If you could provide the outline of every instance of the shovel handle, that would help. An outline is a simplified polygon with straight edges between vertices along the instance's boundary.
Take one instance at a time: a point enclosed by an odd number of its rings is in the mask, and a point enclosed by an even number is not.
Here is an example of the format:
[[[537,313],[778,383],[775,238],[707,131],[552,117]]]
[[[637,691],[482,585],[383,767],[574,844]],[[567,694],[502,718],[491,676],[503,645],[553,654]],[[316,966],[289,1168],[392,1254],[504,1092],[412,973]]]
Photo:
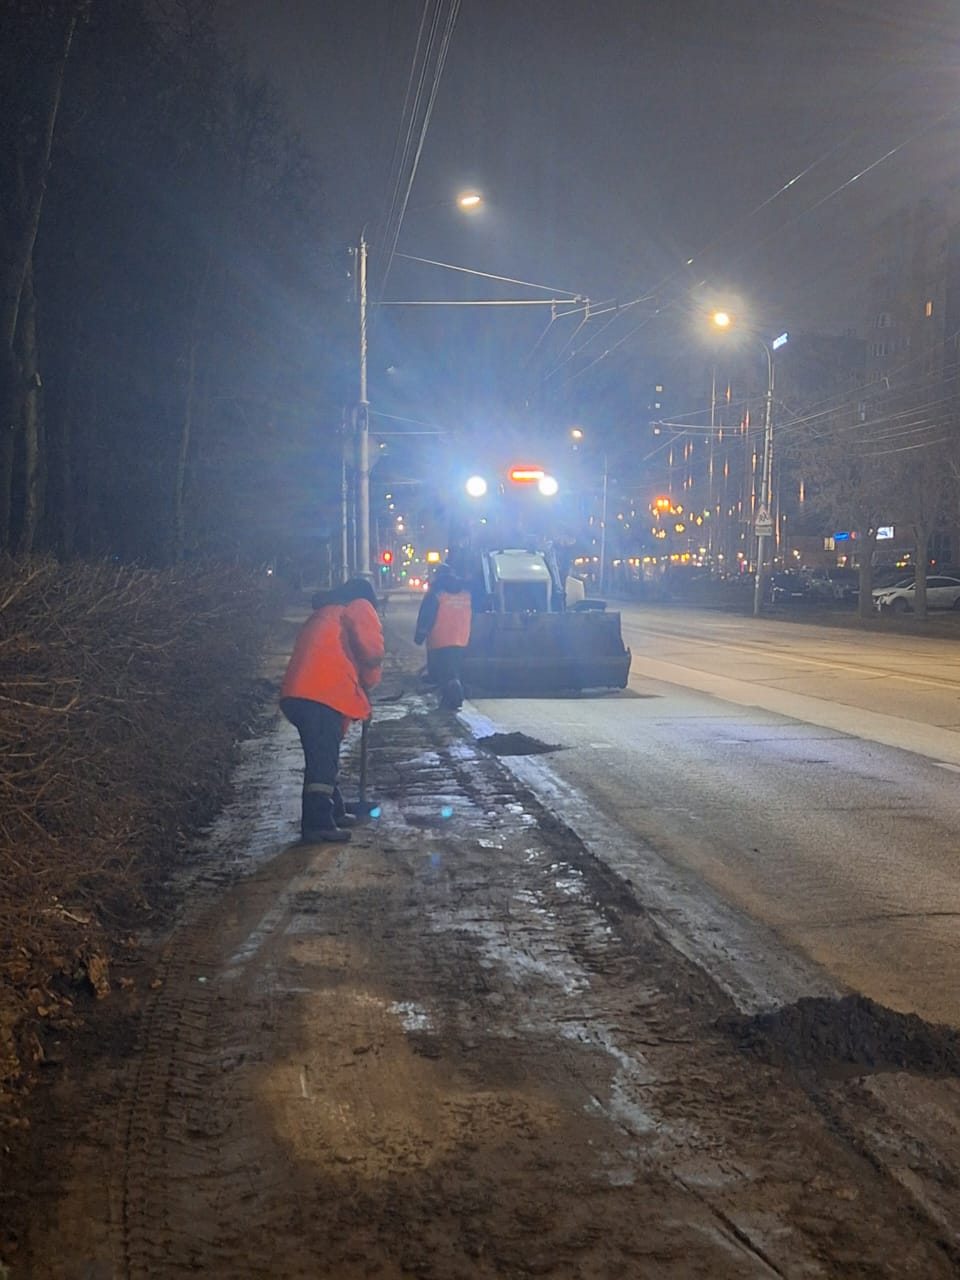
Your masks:
[[[361,805],[366,803],[368,764],[368,740],[370,721],[369,717],[362,721],[361,728],[359,781],[359,800]]]

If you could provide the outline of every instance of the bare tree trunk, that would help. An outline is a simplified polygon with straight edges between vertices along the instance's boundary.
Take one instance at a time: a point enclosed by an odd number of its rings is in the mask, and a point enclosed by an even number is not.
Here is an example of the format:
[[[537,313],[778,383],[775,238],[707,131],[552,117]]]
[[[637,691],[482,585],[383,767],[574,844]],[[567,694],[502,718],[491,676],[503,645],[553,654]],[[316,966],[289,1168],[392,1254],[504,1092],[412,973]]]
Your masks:
[[[873,573],[873,559],[876,546],[876,529],[860,530],[859,547],[860,560],[859,573],[859,589],[858,612],[859,617],[865,619],[873,616],[873,599],[872,595]]]
[[[919,523],[914,525],[916,568],[915,579],[914,612],[916,617],[924,620],[927,616],[927,589],[928,550],[930,537],[930,531],[927,526]]]
[[[59,524],[56,539],[61,555],[68,558],[73,555],[76,545],[76,478],[74,468],[74,428],[78,417],[76,400],[80,357],[80,324],[74,322],[70,354],[70,364],[65,383],[65,393],[59,425],[57,453],[57,465],[59,485]]]
[[[15,456],[16,432],[14,422],[5,420],[0,423],[0,549],[9,549],[12,517],[12,503],[13,475]]]
[[[12,189],[0,197],[0,244],[6,248],[0,265],[0,445],[0,546],[10,546],[13,473],[16,457],[15,434],[29,408],[25,401],[33,398],[17,358],[16,344],[22,298],[39,227],[57,118],[61,102],[65,72],[77,24],[86,5],[85,0],[79,0],[63,13],[63,24],[51,57],[38,63],[38,82],[46,69],[45,83],[37,90],[42,105],[30,128],[7,144],[14,148]],[[25,154],[23,138],[36,134],[32,154]]]
[[[24,386],[21,413],[22,461],[23,467],[23,507],[18,548],[21,553],[29,555],[33,551],[43,507],[43,461],[41,447],[41,386],[37,357],[36,310],[32,260],[26,272],[22,293],[16,343],[19,367]]]
[[[67,11],[55,54],[49,61],[42,114],[39,120],[39,135],[34,155],[26,158],[18,145],[17,191],[8,204],[5,230],[9,247],[0,285],[0,343],[11,349],[17,328],[21,294],[32,257],[41,215],[57,118],[61,101],[66,68],[74,35],[81,12],[85,5],[77,3]]]

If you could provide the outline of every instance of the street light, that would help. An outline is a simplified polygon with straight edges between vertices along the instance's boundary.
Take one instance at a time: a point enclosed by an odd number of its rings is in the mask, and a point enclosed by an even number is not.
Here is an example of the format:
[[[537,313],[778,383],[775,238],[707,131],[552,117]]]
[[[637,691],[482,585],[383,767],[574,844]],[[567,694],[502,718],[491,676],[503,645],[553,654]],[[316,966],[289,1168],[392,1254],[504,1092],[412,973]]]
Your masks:
[[[767,387],[765,401],[764,445],[761,475],[760,498],[754,521],[755,532],[758,540],[757,559],[754,589],[753,616],[759,616],[762,602],[767,538],[773,533],[771,504],[772,494],[773,424],[773,399],[775,370],[774,353],[788,342],[788,333],[783,333],[769,343],[758,335],[755,330],[749,330],[759,342],[765,354],[767,363]],[[712,317],[714,324],[723,330],[731,326],[732,318],[726,311],[716,311]]]

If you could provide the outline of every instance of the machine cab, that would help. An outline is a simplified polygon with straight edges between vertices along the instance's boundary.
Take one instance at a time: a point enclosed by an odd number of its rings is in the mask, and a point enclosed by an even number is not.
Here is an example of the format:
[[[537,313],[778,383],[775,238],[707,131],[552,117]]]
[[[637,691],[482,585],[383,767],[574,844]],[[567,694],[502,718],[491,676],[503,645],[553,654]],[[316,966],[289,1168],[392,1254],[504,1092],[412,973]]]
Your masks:
[[[484,557],[483,566],[485,591],[492,600],[494,611],[502,614],[550,612],[553,605],[553,582],[545,560],[541,554],[520,549],[508,549],[491,552]]]

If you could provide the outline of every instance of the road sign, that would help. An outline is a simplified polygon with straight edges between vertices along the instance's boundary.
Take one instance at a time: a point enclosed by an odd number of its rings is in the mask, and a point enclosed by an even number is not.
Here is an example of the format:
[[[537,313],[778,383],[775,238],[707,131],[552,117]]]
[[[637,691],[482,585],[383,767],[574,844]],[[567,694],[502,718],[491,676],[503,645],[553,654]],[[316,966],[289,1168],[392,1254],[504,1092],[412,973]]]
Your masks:
[[[754,531],[757,536],[770,536],[773,532],[773,523],[769,512],[765,507],[761,506],[756,511],[754,523]]]

